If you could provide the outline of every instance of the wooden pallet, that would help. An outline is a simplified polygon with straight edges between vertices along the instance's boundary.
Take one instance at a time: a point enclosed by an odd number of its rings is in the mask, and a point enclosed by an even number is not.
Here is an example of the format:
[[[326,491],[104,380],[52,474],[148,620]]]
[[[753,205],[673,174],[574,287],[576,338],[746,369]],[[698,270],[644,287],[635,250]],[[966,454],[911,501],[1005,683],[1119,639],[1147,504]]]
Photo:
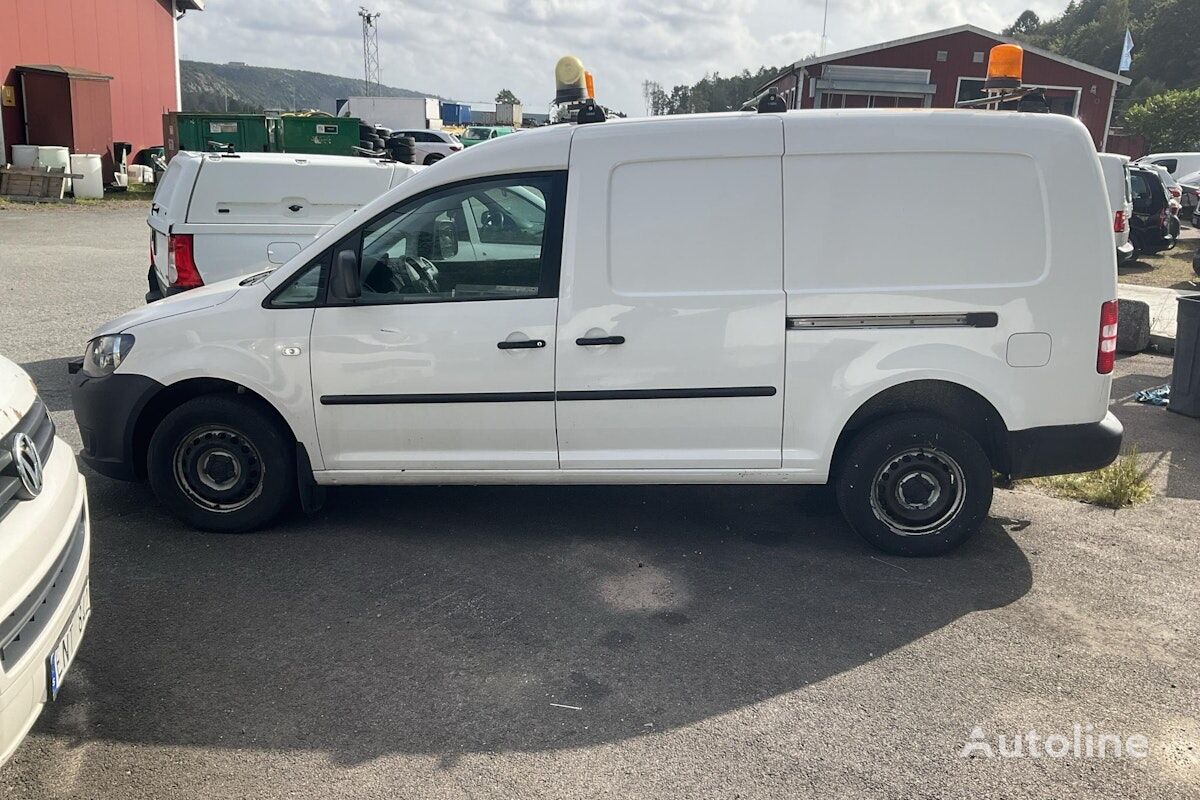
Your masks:
[[[0,196],[6,199],[33,202],[56,202],[64,199],[64,186],[66,178],[82,178],[82,175],[67,173],[64,168],[39,167],[35,168],[17,168],[10,165],[0,166]]]

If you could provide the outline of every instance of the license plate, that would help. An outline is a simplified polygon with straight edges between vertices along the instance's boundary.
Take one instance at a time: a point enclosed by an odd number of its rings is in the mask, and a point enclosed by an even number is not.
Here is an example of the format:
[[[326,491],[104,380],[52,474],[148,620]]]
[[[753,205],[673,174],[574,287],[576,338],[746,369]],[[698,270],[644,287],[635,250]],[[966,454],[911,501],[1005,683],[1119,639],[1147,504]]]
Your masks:
[[[77,605],[64,632],[47,659],[48,678],[47,683],[48,702],[55,701],[67,673],[75,657],[76,650],[82,639],[91,612],[90,591],[90,581],[85,585]]]

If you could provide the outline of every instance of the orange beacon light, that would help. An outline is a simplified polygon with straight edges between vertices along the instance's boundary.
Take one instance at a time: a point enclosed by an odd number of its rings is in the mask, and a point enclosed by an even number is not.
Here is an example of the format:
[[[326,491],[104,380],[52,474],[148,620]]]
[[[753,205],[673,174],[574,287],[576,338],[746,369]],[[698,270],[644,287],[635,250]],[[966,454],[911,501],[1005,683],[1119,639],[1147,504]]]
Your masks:
[[[985,90],[1006,89],[1015,89],[1021,87],[1023,61],[1023,51],[1020,46],[1012,44],[1001,44],[993,47],[990,52],[986,79],[984,85]]]

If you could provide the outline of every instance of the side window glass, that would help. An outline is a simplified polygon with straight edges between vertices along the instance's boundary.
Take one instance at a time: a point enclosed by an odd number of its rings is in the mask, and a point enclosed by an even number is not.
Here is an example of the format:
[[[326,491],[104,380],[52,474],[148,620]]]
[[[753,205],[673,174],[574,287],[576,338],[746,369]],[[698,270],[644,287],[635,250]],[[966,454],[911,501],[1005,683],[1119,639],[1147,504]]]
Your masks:
[[[544,176],[487,180],[430,195],[403,205],[367,224],[362,232],[361,271],[362,295],[358,303],[366,304],[531,298],[557,289],[558,254],[552,249],[562,247],[558,235],[547,252],[547,212],[550,198],[557,196],[558,176]],[[467,216],[471,214],[479,236],[477,244],[472,244]]]
[[[1153,162],[1156,165],[1164,167],[1169,172],[1173,174],[1176,170],[1178,163],[1177,159],[1160,159]]]
[[[294,307],[307,307],[315,305],[320,294],[322,270],[327,257],[323,255],[303,269],[271,300],[270,306],[279,308]]]

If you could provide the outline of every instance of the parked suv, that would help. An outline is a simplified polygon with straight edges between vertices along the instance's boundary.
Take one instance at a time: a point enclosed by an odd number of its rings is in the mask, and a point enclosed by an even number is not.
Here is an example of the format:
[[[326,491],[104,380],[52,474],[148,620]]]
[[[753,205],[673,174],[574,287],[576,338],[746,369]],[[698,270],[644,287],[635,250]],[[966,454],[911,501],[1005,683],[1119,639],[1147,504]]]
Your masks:
[[[440,130],[416,129],[404,129],[393,133],[412,137],[415,142],[415,162],[419,164],[430,165],[464,149],[463,145],[454,134]]]
[[[0,357],[0,765],[10,758],[46,704],[55,701],[82,639],[91,611],[89,576],[90,532],[85,486],[70,448],[56,437],[53,422],[30,377],[12,362]]]
[[[1130,239],[1139,253],[1154,254],[1173,247],[1176,239],[1171,232],[1172,217],[1169,202],[1169,196],[1160,173],[1154,168],[1133,164],[1130,171],[1131,186],[1133,194],[1133,216],[1131,222]]]
[[[543,128],[465,151],[369,203],[273,273],[207,287],[132,312],[96,330],[87,354],[120,350],[121,364],[104,375],[79,373],[71,391],[89,465],[111,476],[147,479],[159,499],[186,523],[210,531],[240,531],[267,525],[295,500],[311,509],[325,486],[349,484],[480,483],[835,484],[841,509],[855,530],[885,551],[909,555],[943,553],[981,528],[991,503],[993,471],[1016,477],[1095,470],[1116,458],[1123,431],[1108,407],[1117,325],[1116,270],[1108,202],[1090,134],[1079,121],[1061,115],[840,110],[676,116]],[[852,209],[864,184],[888,196],[925,198],[921,204],[898,204],[870,239],[860,237]],[[980,246],[1003,232],[1005,248]]]

